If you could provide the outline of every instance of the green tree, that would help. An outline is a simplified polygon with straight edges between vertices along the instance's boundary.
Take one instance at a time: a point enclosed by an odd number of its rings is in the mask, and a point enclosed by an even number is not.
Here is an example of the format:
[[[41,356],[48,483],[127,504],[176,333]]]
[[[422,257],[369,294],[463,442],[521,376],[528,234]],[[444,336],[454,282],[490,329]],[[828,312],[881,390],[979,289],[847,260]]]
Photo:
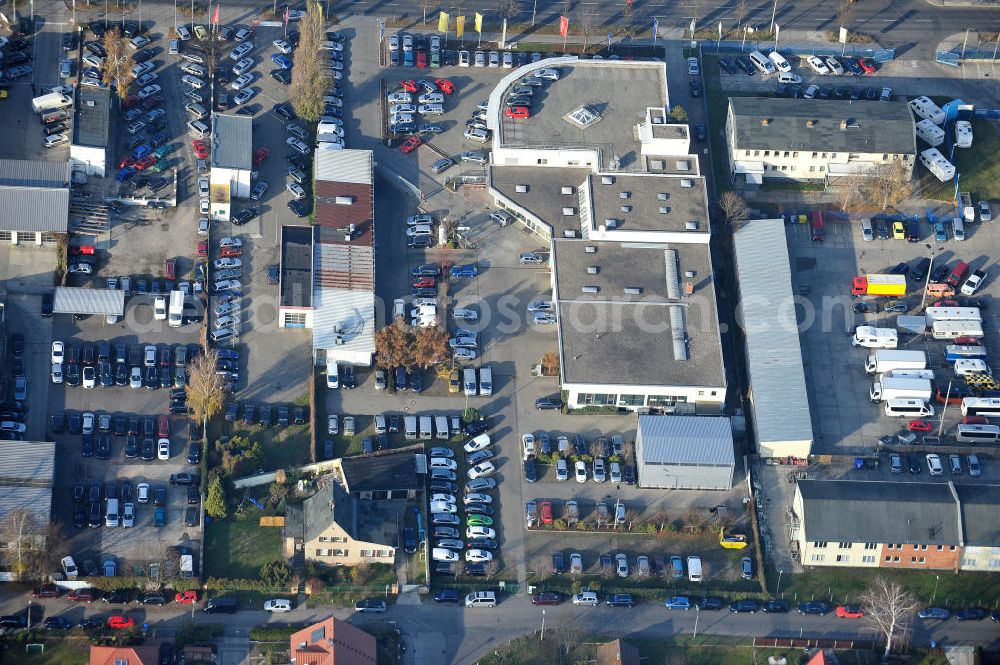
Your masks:
[[[674,105],[671,109],[669,114],[671,119],[679,123],[684,123],[688,121],[688,115],[686,111],[682,106],[678,105]]]
[[[260,579],[270,586],[275,587],[286,587],[291,577],[291,571],[285,562],[276,560],[264,563],[260,570]]]
[[[217,518],[225,518],[227,515],[227,503],[225,489],[219,477],[215,476],[211,481],[209,485],[205,506],[206,512],[210,517]]]
[[[292,69],[291,100],[294,109],[298,116],[309,122],[317,122],[323,114],[323,98],[331,87],[332,77],[324,68],[325,51],[321,48],[325,41],[322,6],[317,2],[308,2],[304,18],[300,21],[300,44],[296,51],[296,55]]]

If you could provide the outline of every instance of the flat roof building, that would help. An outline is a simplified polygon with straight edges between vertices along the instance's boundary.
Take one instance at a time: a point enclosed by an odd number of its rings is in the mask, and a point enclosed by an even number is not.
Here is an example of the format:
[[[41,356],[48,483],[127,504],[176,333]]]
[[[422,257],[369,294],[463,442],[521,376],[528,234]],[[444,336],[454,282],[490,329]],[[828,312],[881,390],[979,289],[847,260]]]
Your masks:
[[[638,485],[645,488],[730,490],[733,485],[735,466],[734,442],[729,418],[720,416],[649,416],[639,415],[635,446],[635,455],[638,471]]]
[[[916,159],[916,133],[913,116],[906,103],[891,101],[882,102],[763,97],[732,97],[729,101],[726,128],[726,137],[731,177],[744,179],[748,184],[760,184],[765,179],[779,179],[826,182],[832,178],[866,172],[881,166],[899,162],[910,176]]]
[[[758,454],[764,457],[790,457],[805,459],[809,457],[814,437],[791,281],[791,269],[783,219],[761,219],[744,222],[733,233],[734,252],[740,298],[739,324],[743,333],[751,410],[751,421]]]
[[[248,199],[251,194],[251,176],[253,169],[253,118],[241,115],[214,113],[211,118],[210,191],[210,215],[213,220],[227,221],[231,215],[232,198]]]
[[[110,130],[110,107],[111,93],[110,89],[85,86],[79,86],[76,91],[78,102],[75,107],[75,117],[72,140],[70,147],[70,159],[73,169],[104,178],[107,174],[108,151]]]
[[[31,517],[26,526],[29,532],[43,532],[52,520],[52,508],[54,473],[55,443],[32,441],[0,441],[0,523],[6,523],[10,515],[23,510]],[[2,546],[7,547],[9,543],[3,542]]]
[[[313,264],[312,260],[314,229],[311,227],[282,225],[281,230],[281,247],[278,290],[279,294],[278,315],[279,327],[312,327],[312,304]]]
[[[41,244],[55,240],[53,234],[63,234],[67,232],[70,202],[70,163],[33,160],[0,159],[0,208],[3,212],[3,219],[0,223],[0,242]]]
[[[696,155],[691,155],[687,126],[670,124],[665,65],[655,61],[595,61],[564,57],[543,60],[520,68],[505,76],[490,94],[486,122],[494,134],[487,184],[494,201],[550,245],[551,282],[556,309],[562,386],[570,408],[597,406],[641,410],[718,412],[727,395],[710,252],[707,192]],[[540,91],[545,103],[533,105],[530,120],[507,119],[501,110],[511,87],[541,67],[558,69],[559,80],[546,82]]]

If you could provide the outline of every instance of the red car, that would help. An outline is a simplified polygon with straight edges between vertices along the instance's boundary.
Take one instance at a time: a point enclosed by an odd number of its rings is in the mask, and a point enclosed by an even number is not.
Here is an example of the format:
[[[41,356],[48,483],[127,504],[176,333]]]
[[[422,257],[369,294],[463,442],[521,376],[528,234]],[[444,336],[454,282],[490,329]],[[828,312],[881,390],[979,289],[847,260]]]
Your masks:
[[[526,107],[510,107],[506,109],[505,114],[508,118],[517,119],[526,119],[530,117],[530,110]]]
[[[203,240],[199,240],[197,243],[197,255],[201,257],[207,256],[208,252],[208,245],[207,241]]]
[[[116,629],[127,629],[135,626],[135,621],[132,617],[128,617],[120,615],[113,615],[108,618],[107,624],[109,628]]]
[[[858,64],[866,74],[870,74],[875,73],[877,68],[872,60],[865,58],[858,58],[857,61]]]
[[[190,590],[176,593],[174,602],[185,604],[189,604],[196,603],[198,600],[197,590]]]
[[[258,149],[254,152],[253,159],[253,165],[257,166],[264,162],[269,156],[270,152],[268,148],[263,147]]]
[[[553,507],[551,501],[542,501],[539,506],[539,510],[540,520],[542,524],[552,524],[553,520]]]
[[[972,336],[961,336],[954,338],[953,343],[956,345],[980,345],[980,339]]]
[[[156,164],[157,160],[156,155],[147,155],[147,156],[135,162],[133,166],[137,170],[144,170]]]
[[[926,421],[919,419],[909,421],[908,427],[909,431],[914,432],[926,432],[931,431],[932,425]]]
[[[955,300],[946,299],[944,300],[939,300],[933,303],[932,307],[959,307],[959,302]]]
[[[192,146],[196,154],[199,159],[204,159],[208,158],[209,154],[208,148],[206,144],[203,140],[198,139],[192,141]]]
[[[59,588],[53,584],[45,584],[33,589],[32,594],[32,598],[57,598],[60,594]]]
[[[427,51],[418,51],[416,54],[416,66],[419,68],[425,68],[428,66]]]
[[[146,111],[152,110],[154,108],[160,105],[163,101],[163,97],[159,96],[154,96],[143,101],[143,106]]]
[[[434,277],[426,276],[415,280],[411,283],[413,288],[436,288],[436,280]]]
[[[404,154],[408,154],[419,147],[423,142],[421,138],[417,136],[410,136],[404,141],[400,147],[401,150]]]
[[[121,158],[118,164],[118,169],[126,168],[134,165],[135,161],[132,157],[128,156]]]
[[[418,92],[419,87],[417,83],[413,80],[403,80],[400,84],[403,89],[408,92],[414,93]]]
[[[454,92],[455,88],[454,84],[450,81],[446,79],[437,79],[434,81],[440,91],[446,94],[451,94]]]
[[[237,247],[224,247],[219,251],[220,258],[237,258],[241,256],[241,249]]]
[[[847,605],[845,606],[838,606],[835,611],[837,617],[842,618],[862,618],[865,616],[863,611],[857,605]]]
[[[165,259],[165,278],[168,280],[176,280],[176,258]],[[168,421],[165,416],[160,416],[161,420],[161,432],[163,428],[163,423]],[[161,434],[160,437],[167,437],[169,434]],[[169,424],[165,427],[169,430]]]
[[[558,592],[540,592],[532,595],[531,599],[532,605],[559,605],[562,601],[562,595]]]
[[[92,245],[83,245],[79,246],[69,246],[68,251],[71,256],[80,255],[91,256],[95,255],[96,251],[96,247]]]
[[[91,588],[84,588],[80,589],[76,589],[70,592],[67,596],[67,600],[85,602],[89,603],[94,601],[97,597],[97,593],[95,589]]]
[[[123,106],[127,109],[130,109],[142,102],[142,98],[141,100],[137,95],[131,94],[127,96]]]

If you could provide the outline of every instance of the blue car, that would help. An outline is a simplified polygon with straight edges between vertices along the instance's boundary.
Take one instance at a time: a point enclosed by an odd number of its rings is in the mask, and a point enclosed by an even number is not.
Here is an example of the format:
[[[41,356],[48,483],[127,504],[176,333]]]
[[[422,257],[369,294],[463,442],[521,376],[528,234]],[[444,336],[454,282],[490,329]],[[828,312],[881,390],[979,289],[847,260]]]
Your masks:
[[[403,65],[406,67],[414,67],[414,55],[413,51],[404,51]]]
[[[407,373],[404,367],[400,366],[395,369],[395,384],[396,390],[407,390]]]
[[[683,596],[676,596],[669,599],[665,602],[665,607],[669,609],[691,610],[692,605],[690,598]]]
[[[948,236],[943,223],[941,222],[936,222],[934,225],[934,230],[935,240],[938,242],[944,242],[948,240]]]
[[[119,182],[123,182],[128,179],[132,177],[137,171],[132,167],[126,167],[121,169],[120,169],[115,179]]]
[[[453,266],[451,269],[451,278],[474,277],[478,275],[478,267],[474,264],[465,264],[467,265]]]
[[[152,152],[152,147],[144,143],[135,148],[132,153],[132,157],[135,159],[140,159],[148,155]]]
[[[164,129],[159,131],[150,138],[151,144],[157,148],[164,144],[169,138],[169,130]]]
[[[271,57],[273,63],[282,69],[288,70],[292,68],[292,63],[290,59],[283,54],[278,53],[274,53]]]

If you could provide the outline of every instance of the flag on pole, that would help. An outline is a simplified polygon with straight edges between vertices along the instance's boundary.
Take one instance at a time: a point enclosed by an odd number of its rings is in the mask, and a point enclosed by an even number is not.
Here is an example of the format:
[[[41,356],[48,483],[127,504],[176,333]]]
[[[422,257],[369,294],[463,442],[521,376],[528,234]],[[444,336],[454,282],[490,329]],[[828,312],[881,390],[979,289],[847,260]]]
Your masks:
[[[449,24],[450,16],[449,14],[444,12],[440,12],[438,24],[437,31],[443,33],[447,33]]]
[[[289,15],[290,7],[286,6],[284,14],[284,27],[286,31],[287,29],[289,19]]]
[[[475,13],[474,26],[476,32],[481,34],[482,29],[482,25],[483,15],[479,12]]]
[[[464,15],[462,16],[456,16],[456,35],[458,38],[462,38],[464,34],[464,27],[465,19]]]
[[[608,48],[610,49],[612,45],[612,34],[610,31],[608,34]]]
[[[721,20],[718,24],[718,28],[719,40],[723,39],[722,38],[723,30],[723,26]]]
[[[219,26],[220,16],[220,6],[217,2],[212,19],[212,23],[217,27]]]
[[[654,39],[657,37],[658,31],[658,21],[656,17],[653,17],[652,22],[652,31]]]
[[[568,33],[569,19],[565,16],[560,16],[560,36],[567,37]]]
[[[848,30],[844,27],[840,27],[839,32],[839,36],[838,41],[845,44],[847,43],[848,35]]]
[[[775,24],[774,29],[775,33],[775,37],[777,38],[780,32],[780,26],[777,24]]]

